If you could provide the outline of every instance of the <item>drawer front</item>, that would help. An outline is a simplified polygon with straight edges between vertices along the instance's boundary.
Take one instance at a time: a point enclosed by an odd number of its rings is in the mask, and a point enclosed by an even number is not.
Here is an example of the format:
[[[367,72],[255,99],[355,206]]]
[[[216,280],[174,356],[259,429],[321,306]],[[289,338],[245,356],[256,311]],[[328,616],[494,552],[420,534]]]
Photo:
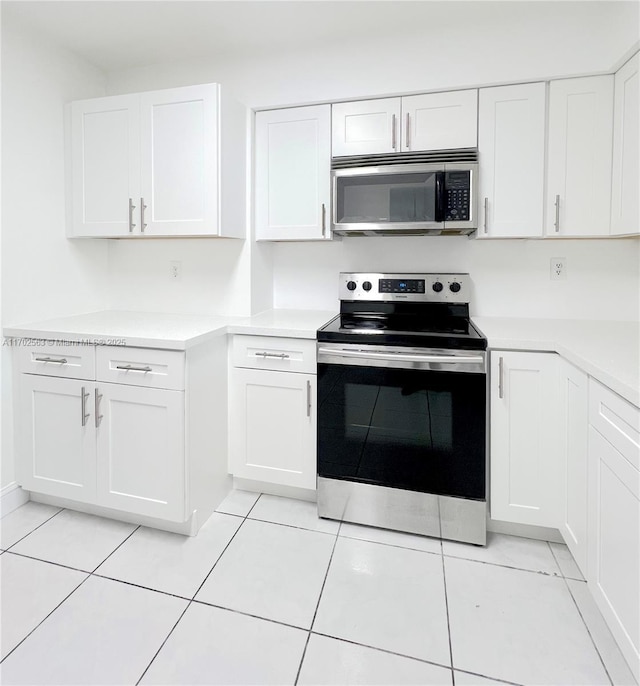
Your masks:
[[[15,349],[18,370],[22,373],[91,380],[95,380],[95,345],[56,345],[45,342],[41,345],[19,347]]]
[[[589,423],[595,428],[618,450],[635,469],[640,470],[640,409],[634,406],[603,385],[591,379],[589,386]]]
[[[316,340],[262,336],[235,335],[232,344],[232,364],[237,367],[308,373],[316,374]]]
[[[185,357],[183,352],[138,348],[109,346],[96,348],[96,379],[100,381],[173,390],[184,390],[185,368]]]

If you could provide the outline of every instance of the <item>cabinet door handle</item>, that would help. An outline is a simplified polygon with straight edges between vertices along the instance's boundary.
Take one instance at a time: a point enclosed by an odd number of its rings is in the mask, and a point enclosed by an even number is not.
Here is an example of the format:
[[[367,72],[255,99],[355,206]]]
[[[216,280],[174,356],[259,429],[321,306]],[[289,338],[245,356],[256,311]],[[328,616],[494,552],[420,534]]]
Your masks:
[[[144,198],[141,197],[140,200],[141,227],[141,231],[143,234],[147,225],[144,220],[144,213],[146,208],[147,210],[147,206],[144,202]]]
[[[36,356],[35,361],[44,362],[48,362],[60,364],[64,364],[68,363],[66,358],[61,358],[41,357],[37,357]]]
[[[488,230],[488,197],[485,197],[484,200],[484,233],[486,234]]]
[[[396,122],[396,113],[392,114],[392,149],[395,150],[397,149],[397,143]]]
[[[498,389],[499,393],[498,394],[501,400],[504,396],[503,376],[504,370],[503,357],[499,357],[499,370]]]
[[[85,391],[85,387],[81,387],[81,425],[82,427],[86,426],[87,419],[89,418],[90,414],[86,412],[86,401],[90,394]]]
[[[97,429],[100,425],[102,418],[103,420],[103,415],[99,414],[99,410],[100,402],[104,394],[100,394],[97,387],[95,390],[95,426]]]
[[[126,365],[116,365],[116,369],[128,371],[147,372],[153,371],[150,366],[138,367],[128,364]]]
[[[322,203],[322,235],[326,237],[326,207],[325,203]]]
[[[406,117],[406,145],[407,149],[410,149],[410,113],[407,112]]]
[[[307,387],[307,417],[311,418],[311,384],[309,380],[308,379],[306,383]]]
[[[264,358],[288,359],[291,355],[284,353],[259,352],[256,352],[255,355],[256,357],[261,356]]]
[[[135,224],[133,222],[133,213],[136,206],[133,203],[133,202],[132,198],[129,198],[129,232],[132,233],[134,228],[135,228]]]
[[[555,232],[559,232],[560,228],[560,195],[556,195],[555,200],[555,220],[554,224]]]

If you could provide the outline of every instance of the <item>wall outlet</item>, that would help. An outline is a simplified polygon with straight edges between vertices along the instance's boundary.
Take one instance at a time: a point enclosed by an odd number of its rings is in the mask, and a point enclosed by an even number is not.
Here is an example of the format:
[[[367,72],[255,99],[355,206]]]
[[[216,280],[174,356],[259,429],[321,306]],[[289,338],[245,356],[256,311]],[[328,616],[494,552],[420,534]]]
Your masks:
[[[170,279],[173,281],[177,281],[181,280],[182,276],[182,266],[180,261],[170,261]]]
[[[562,257],[552,257],[550,261],[550,276],[551,280],[566,280],[567,262],[566,258]]]

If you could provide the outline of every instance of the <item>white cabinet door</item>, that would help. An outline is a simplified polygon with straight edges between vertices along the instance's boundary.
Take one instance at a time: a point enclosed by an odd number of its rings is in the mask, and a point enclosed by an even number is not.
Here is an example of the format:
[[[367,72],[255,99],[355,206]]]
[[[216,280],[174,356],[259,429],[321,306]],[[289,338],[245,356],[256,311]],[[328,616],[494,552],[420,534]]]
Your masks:
[[[399,132],[401,113],[401,98],[385,98],[381,99],[332,104],[332,153],[333,157],[397,152],[400,148]]]
[[[402,97],[402,151],[432,150],[458,148],[477,148],[478,90],[467,90]]]
[[[234,476],[272,483],[309,489],[316,489],[316,375],[235,368],[233,372],[230,409],[230,470]]]
[[[588,466],[587,438],[588,434],[588,378],[586,374],[561,358],[559,364],[560,394],[560,445],[564,470],[562,482],[564,486],[561,500],[562,504],[560,530],[566,543],[583,575],[587,577],[587,536],[588,488],[587,484]]]
[[[633,57],[615,74],[614,99],[614,124],[611,234],[636,234],[640,232],[640,195],[638,191],[640,184],[639,162],[640,138],[640,118],[639,114],[640,88],[640,52]]]
[[[543,82],[529,84],[479,89],[479,128],[478,132],[480,225],[476,237],[522,237],[541,236],[543,232],[543,189],[545,146],[545,102],[546,86]]]
[[[128,235],[132,231],[139,231],[139,221],[134,218],[132,223],[138,225],[134,228],[130,223],[130,204],[139,206],[140,184],[139,114],[139,100],[137,95],[125,95],[73,102],[71,106],[72,205],[72,224],[71,235],[104,237]]]
[[[19,374],[20,406],[18,412],[19,439],[18,444],[20,453],[16,461],[19,474],[19,483],[24,489],[84,502],[92,501],[95,497],[96,487],[95,457],[96,453],[93,405],[94,383],[84,381],[27,374]]]
[[[548,155],[546,198],[546,234],[552,236],[574,236],[609,235],[610,217],[610,188],[613,124],[613,75],[551,81],[550,86]]]
[[[330,238],[329,216],[330,204],[330,105],[313,106],[260,112],[256,112],[256,200],[256,240],[314,240]]]
[[[491,518],[499,520],[558,528],[560,519],[561,473],[558,428],[558,355],[549,353],[507,352],[495,351],[491,353],[491,453],[490,458],[491,480]]]
[[[589,431],[590,536],[589,547],[588,585],[621,650],[625,656],[636,678],[640,678],[640,474],[622,454],[591,425]]]
[[[185,454],[184,417],[185,409],[184,392],[102,383],[97,385],[97,393],[103,395],[97,399],[99,426],[95,430],[97,434],[97,504],[115,509],[178,522],[185,521]]]
[[[218,231],[218,86],[213,84],[140,93],[140,137],[142,168],[142,197],[136,199],[136,205],[145,203],[143,233],[150,235],[215,235]],[[137,218],[142,221],[140,213]]]

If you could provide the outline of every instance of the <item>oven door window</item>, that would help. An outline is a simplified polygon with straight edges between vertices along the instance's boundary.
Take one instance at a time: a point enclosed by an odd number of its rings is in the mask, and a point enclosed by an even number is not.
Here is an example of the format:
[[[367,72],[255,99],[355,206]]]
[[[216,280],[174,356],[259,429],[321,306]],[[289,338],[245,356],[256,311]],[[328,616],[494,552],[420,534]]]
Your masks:
[[[400,223],[433,222],[438,221],[437,182],[437,172],[388,174],[355,176],[336,176],[336,223]]]
[[[323,477],[355,481],[435,494],[480,499],[485,499],[486,375],[478,374],[318,364],[318,474]]]

